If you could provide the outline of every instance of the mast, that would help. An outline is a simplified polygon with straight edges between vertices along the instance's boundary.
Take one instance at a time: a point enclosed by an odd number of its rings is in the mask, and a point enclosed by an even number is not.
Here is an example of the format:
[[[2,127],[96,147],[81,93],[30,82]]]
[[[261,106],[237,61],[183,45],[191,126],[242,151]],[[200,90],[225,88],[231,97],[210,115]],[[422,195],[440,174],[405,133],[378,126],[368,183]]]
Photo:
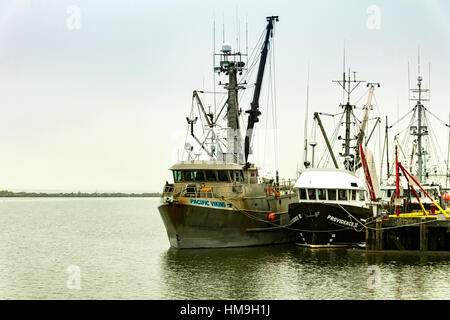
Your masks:
[[[247,129],[245,139],[245,163],[247,167],[249,165],[248,161],[248,157],[250,150],[250,145],[253,131],[255,123],[259,122],[258,116],[262,114],[259,109],[259,100],[261,89],[264,73],[268,50],[270,38],[272,34],[273,26],[273,21],[279,21],[278,16],[271,16],[266,18],[268,22],[266,29],[266,34],[265,39],[261,53],[261,57],[256,81],[255,86],[253,97],[251,104],[251,109],[246,111],[249,115]]]
[[[422,135],[423,137],[422,128],[422,110],[423,106],[421,103],[421,77],[419,76],[418,80],[419,96],[419,100],[417,101],[418,117],[418,125],[417,140],[418,150],[417,148],[418,163],[417,174],[419,177],[419,182],[422,183],[423,167],[423,160],[422,139]]]
[[[413,97],[409,99],[412,101],[416,101],[415,109],[416,109],[418,117],[417,118],[417,128],[411,126],[412,135],[417,137],[417,169],[416,174],[420,183],[424,182],[425,171],[424,162],[424,156],[427,152],[423,146],[423,137],[428,135],[428,131],[427,126],[422,123],[425,108],[422,101],[429,101],[429,97],[424,96],[429,92],[429,89],[424,89],[422,84],[423,78],[420,74],[417,79],[417,89],[411,89],[412,94],[417,93],[419,97]]]
[[[389,159],[389,143],[388,128],[389,130],[388,122],[388,118],[386,115],[386,121],[385,134],[386,152],[387,170],[387,179],[391,178],[390,177]]]
[[[417,121],[417,128],[411,127],[411,134],[417,137],[417,169],[416,174],[420,183],[424,182],[424,178],[426,170],[424,166],[424,155],[427,153],[423,145],[422,137],[428,135],[428,131],[427,126],[422,126],[422,118],[424,115],[424,106],[421,102],[430,100],[429,93],[429,89],[424,89],[422,84],[423,78],[421,74],[420,46],[418,49],[418,66],[417,89],[411,89],[410,91],[413,95],[413,98],[410,97],[410,101],[416,101],[416,106],[414,107],[417,112],[418,116]],[[418,97],[414,95],[414,94],[418,94]]]
[[[237,68],[229,68],[228,100],[227,117],[227,135],[228,151],[232,156],[232,162],[238,162],[238,158],[240,139],[239,129],[238,112],[237,85]]]
[[[336,80],[332,81],[340,84],[343,90],[347,95],[347,101],[345,105],[343,104],[339,105],[344,109],[345,117],[345,135],[343,147],[344,147],[344,152],[341,156],[345,157],[344,163],[344,167],[349,170],[353,172],[354,164],[352,159],[354,155],[350,153],[350,143],[352,139],[350,136],[351,124],[351,116],[353,109],[356,106],[350,104],[350,98],[351,94],[359,85],[365,81],[356,80],[356,72],[353,72],[354,76],[352,81],[350,74],[350,69],[347,80],[345,70],[343,73],[343,80]]]
[[[214,56],[220,56],[220,66],[214,68],[214,71],[219,73],[224,72],[228,77],[228,83],[223,84],[224,88],[228,91],[227,106],[227,112],[226,116],[227,120],[227,152],[223,155],[223,161],[235,163],[242,163],[242,152],[239,119],[240,114],[238,100],[238,91],[244,87],[238,83],[237,76],[242,74],[245,64],[242,60],[242,56],[246,55],[239,52],[232,53],[232,49],[230,44],[224,43],[221,49],[221,53]]]

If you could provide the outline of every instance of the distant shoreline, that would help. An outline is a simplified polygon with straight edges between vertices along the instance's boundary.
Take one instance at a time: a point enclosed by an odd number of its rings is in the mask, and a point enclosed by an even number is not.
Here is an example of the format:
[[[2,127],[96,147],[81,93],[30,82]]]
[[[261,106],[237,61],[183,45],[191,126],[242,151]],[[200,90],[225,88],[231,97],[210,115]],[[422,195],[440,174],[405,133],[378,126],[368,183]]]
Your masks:
[[[65,192],[56,193],[38,192],[16,192],[8,191],[2,190],[4,191],[0,191],[0,197],[62,197],[85,198],[99,198],[108,197],[112,198],[129,197],[161,197],[161,193],[133,193],[111,192],[97,193],[75,192],[69,192],[71,193]]]

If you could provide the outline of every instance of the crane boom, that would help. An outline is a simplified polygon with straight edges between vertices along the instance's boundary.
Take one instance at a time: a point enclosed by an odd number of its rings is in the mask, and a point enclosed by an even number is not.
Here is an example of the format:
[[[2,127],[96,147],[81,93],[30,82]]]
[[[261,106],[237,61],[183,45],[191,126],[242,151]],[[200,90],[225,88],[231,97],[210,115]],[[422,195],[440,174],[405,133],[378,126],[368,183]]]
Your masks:
[[[370,87],[368,97],[364,109],[365,110],[361,126],[360,131],[358,135],[356,146],[356,155],[355,168],[359,168],[361,164],[360,162],[361,160],[361,155],[359,146],[363,143],[363,140],[366,135],[367,126],[369,117],[370,110],[375,89],[376,86],[381,86],[377,83],[368,83],[367,86]]]
[[[336,169],[340,169],[339,168],[337,161],[335,157],[331,146],[327,136],[321,120],[319,116],[319,113],[315,112],[314,115],[314,116],[317,120],[318,124],[320,128],[327,147]]]
[[[259,100],[261,89],[264,73],[269,45],[270,39],[272,33],[273,27],[273,22],[278,20],[278,16],[271,16],[266,18],[268,22],[266,29],[265,41],[261,52],[261,56],[260,61],[254,92],[250,110],[245,111],[249,114],[247,129],[245,139],[245,162],[248,167],[248,157],[250,150],[250,145],[253,131],[255,123],[259,122],[258,116],[262,114],[259,109]]]
[[[375,84],[379,86],[379,84],[370,83],[366,86],[370,86],[369,92],[367,100],[365,107],[364,106],[365,111],[361,126],[360,132],[358,136],[357,145],[358,146],[362,143],[364,138],[366,134],[366,132],[368,121],[371,105],[374,93],[375,88]]]

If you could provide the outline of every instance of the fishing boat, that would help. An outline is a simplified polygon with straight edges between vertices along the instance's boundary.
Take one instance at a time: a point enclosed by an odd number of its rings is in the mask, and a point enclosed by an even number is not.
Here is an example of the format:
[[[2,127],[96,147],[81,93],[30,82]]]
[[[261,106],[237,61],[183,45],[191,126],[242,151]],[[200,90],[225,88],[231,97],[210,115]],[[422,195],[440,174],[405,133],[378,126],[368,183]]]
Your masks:
[[[227,99],[219,112],[206,111],[198,91],[194,91],[193,96],[197,108],[193,108],[188,119],[188,137],[194,142],[197,149],[189,142],[184,145],[188,158],[175,164],[170,169],[173,175],[173,183],[166,182],[158,209],[165,226],[171,248],[208,248],[239,247],[278,244],[293,242],[296,236],[295,232],[286,228],[290,221],[287,205],[296,200],[292,182],[280,179],[277,171],[275,177],[264,179],[260,174],[260,168],[249,161],[255,125],[260,117],[259,100],[270,42],[277,16],[268,16],[259,58],[259,66],[250,107],[244,115],[239,105],[240,93],[248,86],[238,79],[246,69],[245,55],[238,51],[233,51],[230,43],[224,43],[221,48],[221,52],[217,54],[218,64],[213,70],[220,76],[226,76],[226,83],[219,82],[225,89]],[[195,133],[194,126],[198,119],[203,123],[204,135],[202,139]],[[241,137],[242,118],[248,113],[244,144]],[[226,138],[221,138],[220,131],[226,131]],[[218,124],[224,118],[225,125]],[[194,110],[198,110],[198,115],[194,115]],[[226,109],[225,116],[221,113]],[[207,159],[201,159],[204,154]]]
[[[436,210],[435,201],[440,206],[444,206],[445,191],[449,176],[448,169],[448,158],[446,162],[437,140],[443,138],[436,135],[436,130],[443,130],[450,126],[442,121],[442,119],[432,113],[429,107],[423,104],[430,101],[430,79],[427,87],[420,71],[420,54],[418,60],[418,73],[416,86],[409,90],[409,101],[414,103],[413,107],[397,121],[388,126],[386,117],[385,149],[396,147],[399,161],[405,163],[405,169],[414,174],[415,179],[421,186],[419,190],[414,190],[415,183],[411,179],[399,181],[393,174],[395,162],[389,160],[389,152],[386,152],[386,178],[381,187],[382,195],[382,206],[388,212],[393,212],[398,210],[402,213],[410,213],[426,211],[432,211]],[[402,130],[402,134],[398,133],[394,136],[394,144],[389,146],[389,130],[399,130],[403,120],[409,120],[406,130]],[[437,119],[436,124],[432,125],[431,118]],[[410,86],[409,75],[408,67],[408,86]],[[398,183],[398,195],[396,183]]]
[[[343,111],[341,121],[345,115],[345,121],[338,124],[345,123],[344,151],[339,155],[345,160],[339,165],[321,120],[320,114],[316,112],[313,117],[320,128],[330,156],[334,164],[334,168],[326,168],[314,167],[314,148],[318,143],[312,142],[313,151],[312,161],[307,161],[306,156],[304,164],[306,168],[302,171],[294,187],[297,191],[298,201],[289,205],[289,210],[292,227],[298,231],[297,245],[314,248],[323,247],[345,247],[362,245],[365,238],[364,226],[367,219],[377,214],[378,201],[381,196],[373,156],[367,146],[370,136],[366,134],[374,91],[380,84],[368,83],[369,93],[364,109],[364,115],[356,139],[351,136],[351,123],[357,123],[357,119],[351,119],[355,106],[350,103],[350,94],[361,82],[346,76],[344,71],[342,81],[338,81],[347,94],[347,102],[341,105]],[[351,145],[352,140],[356,140],[355,144]],[[307,168],[311,163],[314,168]]]
[[[323,168],[325,169],[307,169],[301,174],[294,187],[298,190],[299,202],[290,204],[289,209],[292,216],[292,227],[299,230],[297,242],[298,246],[317,247],[342,247],[360,243],[365,240],[361,237],[366,219],[373,216],[375,207],[367,199],[367,189],[364,182],[354,174],[347,170]]]

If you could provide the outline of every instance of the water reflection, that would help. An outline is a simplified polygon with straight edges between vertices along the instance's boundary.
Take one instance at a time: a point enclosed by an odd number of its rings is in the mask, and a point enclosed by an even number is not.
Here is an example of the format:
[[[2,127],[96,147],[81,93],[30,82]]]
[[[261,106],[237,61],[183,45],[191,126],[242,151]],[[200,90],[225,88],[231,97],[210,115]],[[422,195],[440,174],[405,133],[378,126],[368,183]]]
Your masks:
[[[163,281],[167,287],[165,291],[169,298],[230,299],[249,299],[264,293],[261,287],[265,280],[272,277],[277,271],[274,267],[289,254],[289,250],[284,246],[267,247],[187,250],[170,249],[161,255],[161,273],[163,277]]]
[[[449,255],[435,255],[403,253],[396,254],[368,253],[363,250],[327,249],[314,250],[287,245],[279,246],[247,248],[184,250],[170,249],[160,255],[160,273],[166,299],[447,299],[449,292]],[[381,284],[376,288],[369,288],[367,267],[373,265],[379,266]]]

